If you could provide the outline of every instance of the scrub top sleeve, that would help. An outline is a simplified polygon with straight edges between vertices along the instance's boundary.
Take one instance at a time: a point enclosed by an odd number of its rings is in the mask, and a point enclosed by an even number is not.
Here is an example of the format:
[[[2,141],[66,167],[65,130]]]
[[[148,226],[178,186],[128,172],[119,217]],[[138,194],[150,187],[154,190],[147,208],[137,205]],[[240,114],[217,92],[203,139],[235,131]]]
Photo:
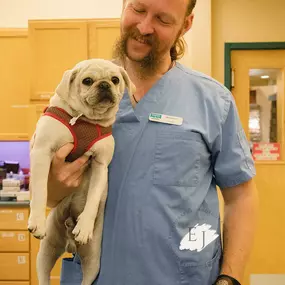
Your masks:
[[[248,181],[256,174],[252,157],[250,150],[249,144],[244,131],[241,125],[236,105],[230,92],[225,98],[224,115],[222,121],[222,125],[220,129],[221,130],[213,145],[212,154],[212,160],[214,171],[214,175],[217,185],[222,189],[235,186]]]

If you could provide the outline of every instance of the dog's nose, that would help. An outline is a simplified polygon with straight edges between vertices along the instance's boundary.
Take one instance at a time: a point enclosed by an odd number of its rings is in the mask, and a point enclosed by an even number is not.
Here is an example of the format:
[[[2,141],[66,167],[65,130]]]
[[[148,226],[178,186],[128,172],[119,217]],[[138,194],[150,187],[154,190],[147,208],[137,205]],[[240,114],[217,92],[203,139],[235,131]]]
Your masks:
[[[99,88],[106,90],[110,88],[111,86],[107,81],[103,81],[99,83]]]

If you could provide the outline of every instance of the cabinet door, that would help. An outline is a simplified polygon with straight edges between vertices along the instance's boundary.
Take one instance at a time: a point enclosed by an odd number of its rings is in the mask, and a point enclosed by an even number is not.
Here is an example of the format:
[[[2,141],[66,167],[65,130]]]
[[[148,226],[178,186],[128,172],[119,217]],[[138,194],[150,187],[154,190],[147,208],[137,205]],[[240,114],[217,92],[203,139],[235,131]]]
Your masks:
[[[0,252],[29,252],[29,232],[27,231],[0,231]]]
[[[52,21],[45,20],[41,21],[29,21],[29,28],[31,68],[31,101],[43,101],[47,102],[54,93],[55,89],[61,80],[63,75],[64,71],[71,68],[80,61],[87,59],[87,22],[82,20],[75,20],[71,21],[65,20]]]
[[[27,208],[17,208],[1,207],[0,210],[0,229],[3,230],[26,230],[28,221],[29,209]]]
[[[89,53],[88,54],[89,58],[101,58],[109,60],[112,59],[113,49],[115,42],[119,38],[120,34],[120,19],[106,20],[101,20],[92,20],[88,21],[88,25],[89,41],[88,49]]]
[[[0,97],[1,104],[0,105],[0,140],[28,140],[27,118],[29,99],[29,64],[28,53],[28,33],[26,29],[0,29]]]
[[[30,268],[29,265],[30,264],[29,259],[29,254],[27,253],[0,253],[0,280],[29,280],[30,273],[29,275]]]

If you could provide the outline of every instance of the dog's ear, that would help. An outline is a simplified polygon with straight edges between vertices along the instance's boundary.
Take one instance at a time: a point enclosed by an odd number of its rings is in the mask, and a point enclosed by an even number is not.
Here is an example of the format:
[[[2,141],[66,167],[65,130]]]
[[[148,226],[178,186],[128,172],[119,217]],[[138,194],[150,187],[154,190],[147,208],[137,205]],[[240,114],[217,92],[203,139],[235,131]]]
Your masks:
[[[120,66],[120,71],[125,83],[128,90],[130,96],[131,96],[135,93],[136,89],[135,85],[133,83],[130,79],[125,69],[121,67]]]
[[[69,95],[70,87],[79,71],[79,69],[71,69],[73,70],[69,70],[65,71],[63,77],[61,81],[57,87],[55,91],[58,95],[60,97],[63,99],[67,99]]]

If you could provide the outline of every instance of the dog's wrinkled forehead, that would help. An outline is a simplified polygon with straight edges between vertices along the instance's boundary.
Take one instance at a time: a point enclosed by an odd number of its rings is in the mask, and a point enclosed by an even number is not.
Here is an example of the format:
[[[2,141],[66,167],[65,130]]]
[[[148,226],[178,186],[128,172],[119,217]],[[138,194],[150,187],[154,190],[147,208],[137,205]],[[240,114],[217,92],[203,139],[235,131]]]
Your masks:
[[[118,66],[109,61],[101,60],[96,59],[98,60],[91,60],[79,63],[80,64],[76,65],[74,69],[76,69],[77,73],[76,77],[79,76],[82,80],[82,78],[90,76],[91,77],[95,80],[98,80],[106,78],[110,78],[113,76],[120,76],[120,70]]]

